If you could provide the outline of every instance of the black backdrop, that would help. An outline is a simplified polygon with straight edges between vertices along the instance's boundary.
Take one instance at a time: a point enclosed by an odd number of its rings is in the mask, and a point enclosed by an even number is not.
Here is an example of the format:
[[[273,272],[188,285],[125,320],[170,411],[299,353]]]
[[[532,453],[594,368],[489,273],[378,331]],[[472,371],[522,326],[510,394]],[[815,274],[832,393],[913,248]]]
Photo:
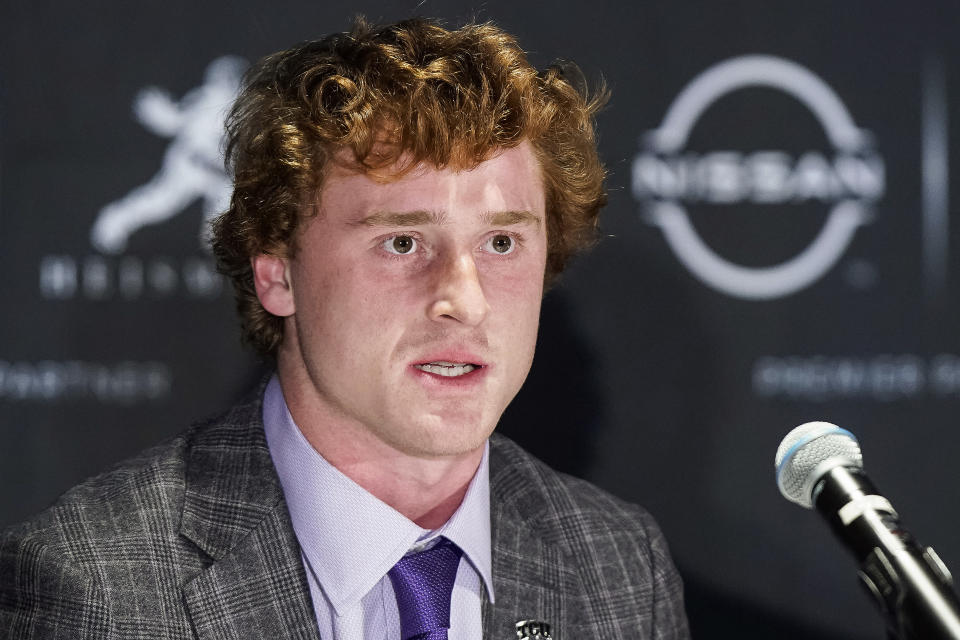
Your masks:
[[[240,348],[230,295],[197,238],[205,210],[217,208],[225,179],[217,168],[215,121],[242,61],[348,26],[354,13],[385,22],[416,14],[495,21],[516,35],[540,67],[559,56],[577,61],[593,81],[604,77],[614,96],[599,122],[611,193],[599,247],[576,263],[545,301],[539,352],[527,386],[505,415],[501,428],[549,462],[650,508],[665,529],[684,578],[696,638],[878,638],[882,625],[856,584],[854,566],[816,517],[780,499],[773,480],[772,455],[785,431],[809,419],[830,419],[859,434],[868,470],[922,540],[935,546],[948,565],[960,568],[960,490],[953,467],[960,441],[953,416],[960,402],[960,341],[955,330],[958,232],[949,217],[958,143],[951,120],[960,99],[959,5],[953,2],[567,2],[540,5],[516,2],[145,2],[31,3],[8,0],[0,11],[0,297],[0,523],[21,519],[82,478],[230,403],[261,377],[263,367]]]

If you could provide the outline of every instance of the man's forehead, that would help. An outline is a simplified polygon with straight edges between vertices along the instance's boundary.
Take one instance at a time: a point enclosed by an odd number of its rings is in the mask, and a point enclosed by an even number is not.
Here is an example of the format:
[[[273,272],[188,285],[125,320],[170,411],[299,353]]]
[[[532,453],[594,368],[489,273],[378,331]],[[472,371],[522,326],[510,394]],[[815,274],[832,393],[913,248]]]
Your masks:
[[[456,173],[476,171],[488,163],[506,154],[513,155],[520,153],[527,156],[538,173],[542,169],[529,141],[524,140],[516,145],[492,147],[488,149],[478,158],[462,153],[451,153],[445,163],[440,164],[429,158],[418,162],[411,150],[398,150],[395,144],[379,141],[374,144],[369,154],[363,158],[359,158],[353,148],[344,146],[336,149],[329,156],[330,160],[325,172],[327,177],[345,177],[355,175],[363,175],[378,183],[388,183],[438,170],[448,170]]]
[[[321,210],[330,205],[347,206],[357,214],[356,223],[364,219],[370,224],[380,224],[389,215],[401,224],[417,218],[419,224],[431,221],[426,219],[431,212],[441,214],[451,206],[467,206],[490,221],[497,216],[499,224],[539,223],[545,204],[545,193],[539,164],[529,145],[525,145],[500,149],[489,158],[469,167],[439,167],[426,161],[413,165],[409,154],[402,156],[390,165],[369,169],[358,164],[351,150],[340,150],[328,167],[318,194]]]

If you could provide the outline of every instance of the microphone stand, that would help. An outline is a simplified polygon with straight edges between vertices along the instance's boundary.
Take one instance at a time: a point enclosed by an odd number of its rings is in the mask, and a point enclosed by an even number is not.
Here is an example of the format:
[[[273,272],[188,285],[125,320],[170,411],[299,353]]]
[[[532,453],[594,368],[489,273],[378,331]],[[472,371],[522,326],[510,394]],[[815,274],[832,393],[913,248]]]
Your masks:
[[[931,547],[921,547],[909,533],[902,528],[896,513],[887,501],[881,497],[867,477],[858,468],[836,467],[823,476],[832,476],[833,482],[820,482],[815,492],[815,506],[828,520],[836,535],[853,550],[860,563],[859,577],[863,586],[872,596],[887,620],[889,637],[894,640],[960,640],[960,606],[950,572]]]

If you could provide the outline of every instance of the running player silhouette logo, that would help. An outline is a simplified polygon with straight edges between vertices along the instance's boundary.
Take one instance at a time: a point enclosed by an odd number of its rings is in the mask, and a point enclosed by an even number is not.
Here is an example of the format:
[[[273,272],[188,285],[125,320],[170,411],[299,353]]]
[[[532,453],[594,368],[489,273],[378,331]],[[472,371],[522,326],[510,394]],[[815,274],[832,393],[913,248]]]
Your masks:
[[[157,87],[147,87],[139,93],[134,102],[134,112],[137,120],[150,131],[171,141],[164,154],[161,168],[152,179],[102,208],[91,230],[91,243],[102,253],[117,254],[124,251],[131,235],[143,227],[170,219],[198,200],[202,201],[203,220],[200,231],[201,246],[207,248],[209,244],[207,234],[210,220],[228,207],[232,184],[224,168],[222,142],[225,116],[237,94],[240,81],[246,62],[236,57],[226,56],[213,60],[206,69],[203,84],[191,90],[179,101],[174,101],[167,92]]]

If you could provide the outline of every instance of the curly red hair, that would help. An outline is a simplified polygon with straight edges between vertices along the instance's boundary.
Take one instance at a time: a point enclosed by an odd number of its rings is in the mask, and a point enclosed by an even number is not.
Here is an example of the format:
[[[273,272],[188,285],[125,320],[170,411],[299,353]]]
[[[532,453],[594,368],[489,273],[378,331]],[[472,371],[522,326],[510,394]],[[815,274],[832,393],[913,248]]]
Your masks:
[[[267,56],[250,69],[227,122],[227,159],[234,176],[234,189],[229,209],[213,223],[213,246],[220,270],[233,280],[244,336],[261,354],[273,355],[283,337],[283,319],[266,312],[255,293],[250,258],[265,253],[290,257],[295,253],[295,233],[303,216],[312,214],[328,163],[336,151],[350,149],[360,171],[392,165],[403,153],[408,168],[426,162],[438,167],[469,168],[489,157],[492,152],[529,140],[540,163],[546,195],[548,252],[545,279],[548,284],[561,272],[572,254],[593,242],[600,208],[605,204],[604,170],[596,151],[594,116],[606,97],[603,91],[590,98],[576,67],[556,65],[538,73],[513,37],[492,24],[472,24],[451,31],[427,19],[413,19],[377,28],[358,20],[353,29]]]

